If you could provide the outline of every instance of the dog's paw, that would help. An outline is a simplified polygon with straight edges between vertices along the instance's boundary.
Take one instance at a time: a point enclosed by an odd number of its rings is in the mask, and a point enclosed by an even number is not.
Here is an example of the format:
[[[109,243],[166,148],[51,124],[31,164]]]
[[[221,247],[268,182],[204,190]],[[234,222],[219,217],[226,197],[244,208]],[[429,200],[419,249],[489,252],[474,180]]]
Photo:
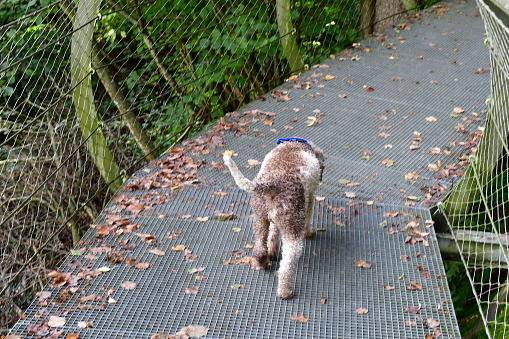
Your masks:
[[[285,290],[278,290],[277,295],[277,297],[284,300],[289,299],[291,299],[293,296],[293,291],[292,291],[289,289]]]
[[[264,270],[268,269],[269,265],[269,263],[270,262],[266,261],[262,263],[261,263],[257,260],[253,260],[251,264],[251,267],[256,270]]]

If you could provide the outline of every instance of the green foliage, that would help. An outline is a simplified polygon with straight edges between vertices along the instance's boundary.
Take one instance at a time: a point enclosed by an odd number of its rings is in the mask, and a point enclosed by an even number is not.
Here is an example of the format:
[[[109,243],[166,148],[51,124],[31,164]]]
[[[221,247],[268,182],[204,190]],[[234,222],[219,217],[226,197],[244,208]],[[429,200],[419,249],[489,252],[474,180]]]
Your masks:
[[[146,40],[139,28],[132,25],[118,10],[105,12],[98,23],[95,38],[104,51],[122,61],[114,63],[120,70],[115,76],[120,86],[127,89],[129,102],[139,110],[149,134],[159,143],[169,147],[175,135],[190,125],[196,127],[213,120],[249,101],[279,84],[290,74],[280,46],[275,9],[275,1],[244,0],[240,1],[177,1],[168,6],[167,1],[159,0],[148,6],[141,6],[138,12],[127,4],[124,11],[136,21],[141,12],[146,34],[154,45],[155,51],[149,50]],[[295,1],[293,14],[298,40],[305,63],[312,64],[354,42],[357,37],[358,9],[349,1],[332,2],[323,0]],[[116,120],[114,106],[104,102],[104,116]],[[153,57],[156,53],[162,64],[158,66]],[[165,69],[171,80],[164,77],[161,67]]]

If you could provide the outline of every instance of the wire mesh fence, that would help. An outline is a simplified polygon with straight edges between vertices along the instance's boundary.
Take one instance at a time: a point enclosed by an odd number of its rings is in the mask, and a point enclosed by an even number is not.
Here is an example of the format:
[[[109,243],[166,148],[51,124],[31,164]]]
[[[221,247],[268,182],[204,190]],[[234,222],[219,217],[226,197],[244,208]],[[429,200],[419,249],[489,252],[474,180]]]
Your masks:
[[[3,184],[0,193],[1,304],[0,317],[2,328],[11,326],[45,282],[45,272],[55,268],[103,207],[111,195],[126,177],[169,147],[210,122],[267,92],[296,72],[340,51],[360,38],[399,18],[407,10],[400,1],[391,1],[375,13],[375,1],[341,0],[290,1],[270,0],[217,1],[213,0],[176,1],[58,0],[23,1],[7,0],[0,4],[0,174]]]
[[[470,338],[479,333],[485,327],[488,338],[504,338],[509,335],[508,288],[509,241],[507,236],[509,216],[508,194],[509,190],[508,159],[508,138],[509,127],[508,114],[509,56],[508,52],[509,30],[509,15],[489,1],[477,0],[487,31],[486,44],[490,50],[492,71],[491,86],[491,97],[486,100],[489,110],[485,127],[470,136],[470,142],[477,144],[475,152],[463,160],[471,162],[468,170],[456,188],[441,207],[446,216],[455,243],[459,251],[481,315],[477,325],[466,336]]]

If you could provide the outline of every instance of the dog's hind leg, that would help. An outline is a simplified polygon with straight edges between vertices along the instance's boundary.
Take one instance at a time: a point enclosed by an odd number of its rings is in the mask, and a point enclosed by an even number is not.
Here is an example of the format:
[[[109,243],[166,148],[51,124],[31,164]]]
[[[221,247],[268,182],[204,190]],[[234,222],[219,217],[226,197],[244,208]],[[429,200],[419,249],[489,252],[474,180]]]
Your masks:
[[[256,260],[251,266],[255,269],[267,269],[269,264],[269,259],[267,243],[269,231],[269,225],[270,223],[266,213],[258,213],[253,213],[253,226],[255,241],[253,252]]]
[[[282,256],[278,273],[278,283],[277,296],[282,299],[289,299],[293,297],[293,293],[291,286],[298,261],[302,255],[304,246],[302,238],[293,239],[289,239],[283,235]]]
[[[268,250],[268,256],[269,260],[273,261],[277,260],[279,249],[279,232],[275,224],[272,221],[270,222],[268,240],[267,244]]]
[[[314,200],[314,193],[309,191],[306,195],[305,204],[305,231],[304,236],[305,238],[309,238],[313,237],[314,233],[311,229],[311,218],[313,210]]]

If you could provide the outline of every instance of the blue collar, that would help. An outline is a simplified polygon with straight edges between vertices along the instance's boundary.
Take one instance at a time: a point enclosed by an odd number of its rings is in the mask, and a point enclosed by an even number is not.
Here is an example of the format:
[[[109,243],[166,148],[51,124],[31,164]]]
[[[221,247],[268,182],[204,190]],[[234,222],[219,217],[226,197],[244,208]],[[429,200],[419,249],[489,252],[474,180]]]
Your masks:
[[[278,138],[276,142],[278,145],[284,142],[294,142],[292,141],[300,142],[306,145],[310,150],[314,152],[313,148],[310,145],[305,139],[297,138]]]

